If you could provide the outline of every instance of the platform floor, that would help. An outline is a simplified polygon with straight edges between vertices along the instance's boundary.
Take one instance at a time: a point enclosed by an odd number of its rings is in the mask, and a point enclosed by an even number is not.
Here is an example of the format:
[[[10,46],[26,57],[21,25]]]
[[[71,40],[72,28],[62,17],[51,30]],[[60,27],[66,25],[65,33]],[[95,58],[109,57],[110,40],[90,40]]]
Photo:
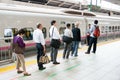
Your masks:
[[[39,71],[37,66],[36,63],[36,56],[31,56],[33,57],[26,58],[27,71],[31,73],[33,75],[25,77],[23,74],[17,74],[15,68],[15,64],[13,63],[8,65],[0,66],[0,80],[120,80],[120,38],[119,40],[117,39],[118,40],[107,41],[99,43],[98,45],[96,54],[90,53],[92,54],[84,54],[87,48],[86,46],[82,46],[79,50],[79,56],[77,57],[71,57],[71,55],[69,59],[62,59],[62,56],[63,50],[59,50],[58,61],[62,64],[56,65],[55,65],[51,63],[45,65],[46,69],[42,71]],[[49,53],[48,54],[49,56]]]

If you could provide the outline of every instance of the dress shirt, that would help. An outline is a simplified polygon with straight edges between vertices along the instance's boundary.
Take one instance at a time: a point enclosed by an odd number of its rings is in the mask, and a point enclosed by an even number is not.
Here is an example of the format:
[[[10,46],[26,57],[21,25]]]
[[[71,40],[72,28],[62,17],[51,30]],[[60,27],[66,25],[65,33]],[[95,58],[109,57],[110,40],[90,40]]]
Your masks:
[[[56,27],[55,26],[51,26],[50,31],[50,35],[51,39],[60,39],[60,35]]]
[[[35,43],[42,43],[40,44],[45,45],[45,41],[42,31],[43,30],[37,29],[35,31],[34,29],[33,35],[33,39]]]
[[[64,32],[64,35],[70,37],[72,37],[73,39],[73,35],[71,30],[67,28],[66,28]]]

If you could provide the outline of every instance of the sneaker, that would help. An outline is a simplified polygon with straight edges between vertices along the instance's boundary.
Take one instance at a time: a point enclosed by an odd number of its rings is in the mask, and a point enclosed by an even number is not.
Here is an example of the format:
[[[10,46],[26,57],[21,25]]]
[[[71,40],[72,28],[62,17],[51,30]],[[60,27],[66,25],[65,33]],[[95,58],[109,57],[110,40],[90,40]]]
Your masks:
[[[23,71],[17,71],[18,74],[23,73]]]
[[[77,55],[73,56],[75,57],[79,56]]]
[[[93,51],[91,52],[95,54],[95,52]]]
[[[52,62],[53,62],[53,60],[49,60]]]
[[[39,68],[39,70],[43,70],[47,68],[46,67],[43,67]]]
[[[53,62],[53,64],[61,64],[58,62]]]
[[[89,52],[85,52],[85,54],[91,54]]]
[[[24,73],[24,76],[30,76],[32,75],[28,73]]]

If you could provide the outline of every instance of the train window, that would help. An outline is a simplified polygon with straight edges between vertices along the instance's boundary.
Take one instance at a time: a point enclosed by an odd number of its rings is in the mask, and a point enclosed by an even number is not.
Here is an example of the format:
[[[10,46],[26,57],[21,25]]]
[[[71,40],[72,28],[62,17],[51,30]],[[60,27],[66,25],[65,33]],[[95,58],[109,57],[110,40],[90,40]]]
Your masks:
[[[9,29],[4,29],[4,37],[11,37],[15,36],[18,31],[18,29],[16,28],[7,28]]]
[[[109,32],[111,32],[111,26],[109,26]]]
[[[101,33],[104,33],[104,26],[102,26],[101,29]]]
[[[72,29],[75,28],[75,25],[76,24],[72,23]]]
[[[65,21],[61,21],[61,24],[65,24]]]
[[[112,32],[114,32],[114,26],[112,26]]]
[[[115,31],[117,31],[117,26],[115,26]]]
[[[12,37],[13,36],[12,29],[4,29],[4,37]]]
[[[33,28],[24,28],[25,32],[25,34],[23,38],[25,40],[32,40],[33,38],[33,30],[34,32]]]
[[[15,36],[18,31],[18,29],[16,28],[7,28],[9,29],[4,29],[4,37],[6,38],[7,37],[11,37]],[[5,43],[6,41],[7,43],[12,41],[10,40],[12,39],[5,39]]]
[[[118,31],[120,31],[120,26],[118,26]]]
[[[59,32],[61,35],[64,34],[64,29],[65,31],[66,27],[60,27]]]
[[[42,29],[42,31],[45,39],[47,36],[47,31],[45,27]]]
[[[108,26],[105,27],[105,32],[108,32]]]

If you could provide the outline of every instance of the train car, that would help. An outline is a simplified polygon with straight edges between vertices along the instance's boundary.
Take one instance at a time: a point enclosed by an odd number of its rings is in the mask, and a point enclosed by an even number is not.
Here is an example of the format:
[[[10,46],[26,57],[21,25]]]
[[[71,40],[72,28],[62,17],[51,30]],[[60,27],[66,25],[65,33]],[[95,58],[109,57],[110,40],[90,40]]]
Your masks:
[[[65,27],[66,29],[66,24],[69,23],[74,27],[74,23],[79,20],[80,24],[79,28],[81,29],[82,43],[83,45],[86,41],[86,32],[88,24],[93,24],[94,20],[98,20],[99,22],[99,27],[101,32],[101,36],[100,36],[99,40],[104,40],[113,39],[119,37],[120,37],[120,18],[115,17],[111,17],[107,16],[108,17],[102,16],[98,16],[91,12],[74,10],[70,9],[51,9],[30,7],[14,5],[15,6],[8,6],[2,5],[4,6],[0,6],[0,44],[0,52],[1,50],[0,60],[4,60],[2,59],[4,55],[3,52],[5,51],[7,55],[8,50],[9,52],[10,50],[10,44],[11,40],[19,29],[24,28],[26,31],[24,38],[26,45],[26,51],[33,51],[35,48],[35,44],[32,39],[33,38],[32,35],[35,28],[36,30],[36,25],[39,23],[41,23],[43,26],[44,27],[42,31],[43,31],[45,40],[46,40],[46,46],[49,47],[50,41],[49,33],[49,29],[51,25],[50,24],[52,20],[56,20],[57,22],[57,27],[60,33],[61,37],[62,37]]]

